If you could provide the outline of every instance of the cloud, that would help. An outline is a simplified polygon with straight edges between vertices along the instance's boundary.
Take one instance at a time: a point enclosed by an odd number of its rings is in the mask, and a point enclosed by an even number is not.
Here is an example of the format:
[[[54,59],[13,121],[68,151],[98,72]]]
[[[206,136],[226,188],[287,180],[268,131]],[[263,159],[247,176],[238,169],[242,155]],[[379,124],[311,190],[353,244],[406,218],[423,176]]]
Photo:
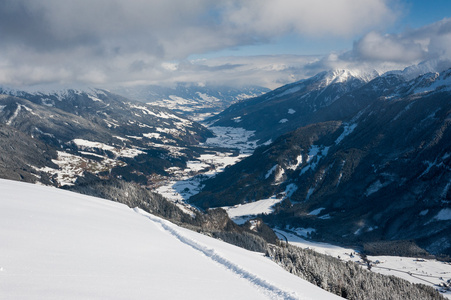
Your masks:
[[[336,0],[332,1],[318,0],[277,0],[226,0],[222,1],[210,0],[130,0],[126,1],[118,0],[3,0],[0,9],[0,85],[29,85],[54,82],[67,85],[80,83],[100,85],[162,80],[171,80],[169,76],[182,77],[189,73],[180,66],[181,74],[167,69],[168,62],[183,61],[191,55],[243,46],[272,42],[287,34],[310,36],[350,37],[391,22],[396,18],[396,14],[389,8],[387,0]],[[209,76],[214,70],[200,72]],[[241,70],[237,65],[230,69]]]
[[[224,57],[183,62],[177,65],[177,69],[173,71],[169,77],[171,81],[188,82],[193,82],[197,84],[219,85],[223,84],[232,86],[253,85],[265,86],[272,89],[280,86],[306,77],[305,74],[305,66],[319,59],[319,56],[275,55],[273,56],[257,56],[235,57]]]
[[[426,56],[427,50],[422,47],[422,45],[409,38],[399,38],[398,36],[388,35],[382,35],[375,32],[371,32],[366,35],[354,45],[354,49],[359,58],[363,60],[393,61],[400,62],[410,62],[420,60]]]
[[[354,43],[352,56],[356,59],[363,61],[393,62],[413,64],[423,60],[431,59],[444,58],[451,59],[451,19],[445,19],[438,22],[416,29],[411,29],[399,34],[387,34],[383,35],[374,31],[367,34],[361,39]]]
[[[451,19],[443,19],[443,20],[415,29],[408,29],[401,33],[395,34],[382,34],[375,31],[371,31],[355,42],[351,50],[338,53],[334,53],[324,56],[320,59],[305,65],[302,69],[304,75],[311,75],[316,72],[332,69],[347,69],[371,72],[375,70],[381,73],[392,70],[400,70],[413,65],[421,64],[431,70],[442,71],[450,65],[451,59]]]
[[[334,1],[322,0],[281,0],[277,1],[267,0],[250,0],[246,1],[232,1],[227,18],[234,25],[260,35],[273,35],[279,32],[285,32],[289,31],[312,36],[324,35],[341,36],[349,37],[366,31],[370,28],[375,27],[380,27],[381,23],[392,23],[396,18],[396,14],[387,6],[386,1],[374,0],[363,1],[355,0],[338,0]]]

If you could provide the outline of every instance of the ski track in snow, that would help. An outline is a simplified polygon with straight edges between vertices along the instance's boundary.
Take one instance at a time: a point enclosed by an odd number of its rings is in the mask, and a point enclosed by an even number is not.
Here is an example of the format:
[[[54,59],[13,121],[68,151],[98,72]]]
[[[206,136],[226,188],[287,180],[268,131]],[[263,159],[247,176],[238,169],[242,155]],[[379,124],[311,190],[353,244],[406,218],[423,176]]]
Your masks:
[[[300,299],[294,292],[290,293],[285,291],[252,273],[244,269],[243,268],[222,256],[214,249],[201,244],[198,242],[184,235],[168,224],[163,220],[154,217],[148,214],[143,214],[138,208],[134,208],[135,212],[147,218],[160,226],[171,235],[176,238],[181,242],[200,252],[215,262],[221,265],[241,278],[247,281],[254,286],[260,291],[271,299]]]

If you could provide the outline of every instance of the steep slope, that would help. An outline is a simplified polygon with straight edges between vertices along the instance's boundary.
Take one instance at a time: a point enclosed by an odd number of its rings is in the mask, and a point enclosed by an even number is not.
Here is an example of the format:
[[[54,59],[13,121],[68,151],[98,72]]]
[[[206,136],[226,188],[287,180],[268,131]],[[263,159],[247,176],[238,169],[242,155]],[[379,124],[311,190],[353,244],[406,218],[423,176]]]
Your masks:
[[[121,204],[47,187],[32,185],[0,179],[0,240],[8,247],[0,247],[0,257],[5,258],[0,264],[0,285],[3,297],[10,299],[78,299],[82,298],[97,299],[141,299],[145,298],[170,299],[341,299],[285,271],[261,253],[251,252],[185,229],[137,209],[133,210]]]
[[[58,167],[51,160],[57,158],[57,153],[55,149],[23,133],[8,125],[0,124],[0,178],[24,181],[29,182],[36,182],[40,178],[41,182],[48,184],[51,182],[45,172],[41,172],[37,170],[46,166]]]
[[[243,128],[247,130],[255,131],[255,137],[260,145],[269,140],[274,140],[280,135],[311,123],[321,121],[328,121],[326,117],[335,118],[336,109],[328,108],[343,95],[360,87],[378,74],[363,75],[347,70],[334,70],[336,71],[323,72],[313,77],[277,89],[262,96],[232,105],[225,111],[207,120],[211,124],[218,126]],[[316,116],[326,109],[332,115],[320,118]]]
[[[36,166],[40,171],[47,172],[55,185],[73,184],[78,178],[85,180],[92,175],[99,178],[115,177],[146,184],[152,184],[156,176],[167,175],[166,169],[175,166],[184,167],[187,161],[195,155],[197,145],[212,134],[203,126],[165,109],[131,101],[105,91],[93,90],[89,92],[70,90],[54,93],[30,93],[19,91],[3,90],[2,92],[22,97],[5,96],[0,97],[0,122],[12,127],[53,147],[58,148],[58,158],[53,162],[60,166],[56,169],[54,165]]]
[[[191,199],[194,204],[204,208],[244,203],[272,197],[280,202],[272,215],[265,217],[266,221],[282,227],[312,228],[311,235],[319,239],[338,242],[361,243],[377,240],[414,240],[431,252],[451,254],[449,239],[451,204],[451,70],[440,73],[429,73],[408,82],[403,82],[393,74],[377,78],[334,103],[357,99],[366,105],[351,118],[309,125],[282,136],[271,145],[257,149],[253,155],[207,182],[203,192]],[[370,98],[362,98],[369,90],[373,91]]]
[[[173,87],[168,87],[152,85],[146,86],[139,86],[115,89],[114,92],[139,101],[168,108],[176,112],[184,115],[194,120],[199,121],[216,114],[222,111],[232,104],[239,101],[253,97],[257,97],[264,93],[269,91],[269,89],[257,86],[244,86],[239,88],[226,86],[196,85],[185,83],[179,83]]]

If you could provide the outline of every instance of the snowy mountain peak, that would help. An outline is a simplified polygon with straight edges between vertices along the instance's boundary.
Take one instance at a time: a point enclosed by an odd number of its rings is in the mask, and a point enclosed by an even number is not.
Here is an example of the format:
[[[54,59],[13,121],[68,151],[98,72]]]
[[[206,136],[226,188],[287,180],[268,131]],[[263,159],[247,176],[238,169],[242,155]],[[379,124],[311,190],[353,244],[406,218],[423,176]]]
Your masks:
[[[362,70],[352,69],[354,70],[348,69],[336,69],[325,72],[324,81],[327,82],[327,85],[331,83],[342,83],[347,81],[351,79],[358,79],[363,81],[368,82],[378,76],[380,74],[375,70],[368,71]]]
[[[414,94],[432,92],[439,92],[445,90],[451,90],[451,69],[446,70],[440,73],[436,72],[427,73],[419,77],[411,82],[412,87],[410,91]]]

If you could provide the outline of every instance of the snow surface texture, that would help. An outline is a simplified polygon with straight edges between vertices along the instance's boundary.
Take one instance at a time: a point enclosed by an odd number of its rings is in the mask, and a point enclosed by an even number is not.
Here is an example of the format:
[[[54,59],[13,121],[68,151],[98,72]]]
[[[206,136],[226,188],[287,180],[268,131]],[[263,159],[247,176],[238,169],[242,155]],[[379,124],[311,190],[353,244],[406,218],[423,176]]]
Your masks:
[[[0,179],[0,298],[5,299],[299,299],[341,299],[285,271],[262,254],[249,251],[176,226],[169,222],[137,209],[131,209],[121,204],[53,188]]]

